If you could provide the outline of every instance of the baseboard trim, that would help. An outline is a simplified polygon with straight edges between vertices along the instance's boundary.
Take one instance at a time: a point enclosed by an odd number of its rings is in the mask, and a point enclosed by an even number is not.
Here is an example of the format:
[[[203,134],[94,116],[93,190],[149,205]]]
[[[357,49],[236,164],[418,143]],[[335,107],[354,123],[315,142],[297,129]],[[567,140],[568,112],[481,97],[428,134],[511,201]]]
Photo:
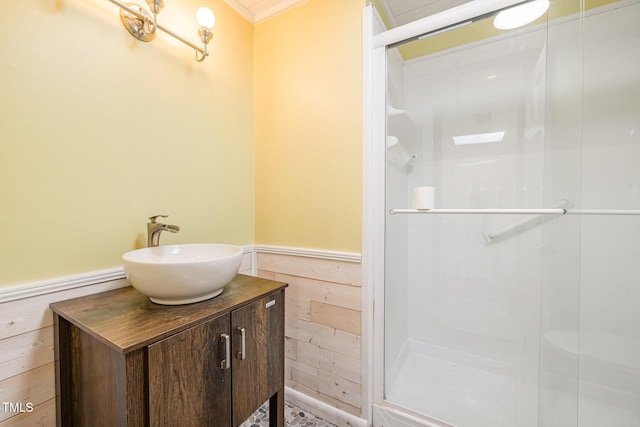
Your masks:
[[[368,427],[368,421],[341,410],[303,393],[289,387],[285,387],[285,399],[299,407],[310,412],[319,417],[340,427]]]

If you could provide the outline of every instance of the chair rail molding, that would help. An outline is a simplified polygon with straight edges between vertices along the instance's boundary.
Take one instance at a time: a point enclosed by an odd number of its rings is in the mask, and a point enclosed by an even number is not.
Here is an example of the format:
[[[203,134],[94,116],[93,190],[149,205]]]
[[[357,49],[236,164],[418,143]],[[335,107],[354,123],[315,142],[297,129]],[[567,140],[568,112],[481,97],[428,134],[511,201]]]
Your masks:
[[[12,301],[93,285],[127,278],[123,268],[119,267],[82,273],[66,276],[0,287],[0,304]],[[256,264],[254,257],[259,253],[266,253],[288,255],[358,263],[361,263],[361,255],[357,253],[330,251],[314,249],[261,245],[243,246],[243,253],[251,256],[252,269]]]

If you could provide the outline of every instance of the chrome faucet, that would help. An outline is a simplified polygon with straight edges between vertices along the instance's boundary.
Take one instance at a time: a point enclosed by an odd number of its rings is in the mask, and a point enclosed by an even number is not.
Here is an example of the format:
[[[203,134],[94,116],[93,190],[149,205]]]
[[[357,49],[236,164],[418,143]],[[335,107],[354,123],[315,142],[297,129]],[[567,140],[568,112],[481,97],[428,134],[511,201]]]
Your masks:
[[[152,247],[159,246],[159,241],[161,232],[168,231],[172,233],[176,233],[180,230],[179,226],[173,225],[168,225],[161,223],[156,222],[157,217],[167,218],[169,215],[156,215],[149,218],[150,222],[147,225],[148,236],[147,245],[148,247]]]

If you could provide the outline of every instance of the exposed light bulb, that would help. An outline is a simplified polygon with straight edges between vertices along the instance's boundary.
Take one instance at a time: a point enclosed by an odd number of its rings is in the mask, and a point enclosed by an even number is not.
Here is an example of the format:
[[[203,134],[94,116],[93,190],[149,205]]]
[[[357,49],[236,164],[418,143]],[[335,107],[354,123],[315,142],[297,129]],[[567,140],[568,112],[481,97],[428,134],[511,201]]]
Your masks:
[[[215,22],[215,16],[213,12],[209,8],[205,7],[200,7],[197,11],[196,15],[197,21],[201,27],[205,27],[210,29],[214,26]]]
[[[549,0],[535,0],[530,2],[501,11],[494,19],[494,27],[503,30],[508,30],[524,26],[534,21],[542,16],[549,9]]]

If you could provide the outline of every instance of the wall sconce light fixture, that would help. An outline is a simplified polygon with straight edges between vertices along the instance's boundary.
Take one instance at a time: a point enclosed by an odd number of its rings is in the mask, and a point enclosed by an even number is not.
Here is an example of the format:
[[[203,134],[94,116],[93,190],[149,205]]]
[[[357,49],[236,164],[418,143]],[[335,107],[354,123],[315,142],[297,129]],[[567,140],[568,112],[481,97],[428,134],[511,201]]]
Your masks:
[[[196,15],[197,20],[200,26],[198,33],[202,42],[202,47],[196,45],[185,39],[157,22],[157,17],[164,5],[164,0],[146,0],[149,7],[150,12],[136,3],[122,3],[117,0],[108,0],[120,8],[120,19],[125,28],[131,35],[141,41],[148,42],[155,39],[157,30],[161,30],[195,50],[195,57],[198,62],[202,62],[208,55],[207,46],[212,37],[211,29],[215,23],[215,17],[212,11],[205,7],[199,8]]]

